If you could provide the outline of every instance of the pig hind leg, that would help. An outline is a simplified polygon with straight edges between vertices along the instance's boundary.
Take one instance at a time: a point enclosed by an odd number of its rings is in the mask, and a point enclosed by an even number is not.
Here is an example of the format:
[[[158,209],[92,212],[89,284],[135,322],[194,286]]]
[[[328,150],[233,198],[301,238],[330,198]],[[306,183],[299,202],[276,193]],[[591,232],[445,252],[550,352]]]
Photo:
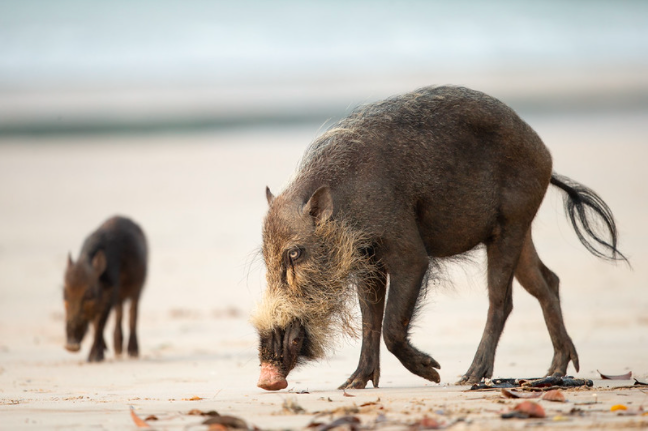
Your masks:
[[[526,236],[520,259],[515,272],[515,277],[525,289],[539,301],[552,342],[554,350],[554,357],[546,375],[562,376],[566,374],[568,363],[572,361],[576,370],[580,370],[577,352],[565,328],[561,308],[559,294],[559,278],[543,264],[538,256],[531,237],[530,229]]]
[[[127,350],[130,357],[136,357],[139,355],[139,351],[136,328],[137,322],[138,312],[138,308],[139,296],[133,297],[130,302],[129,317],[129,338]]]
[[[380,372],[380,340],[386,292],[386,273],[381,271],[364,285],[358,287],[359,302],[362,316],[362,345],[359,363],[356,371],[338,389],[354,388],[359,389],[365,388],[368,381],[371,380],[374,387],[378,387]]]
[[[488,378],[492,376],[496,349],[506,321],[512,310],[512,285],[514,273],[521,251],[528,225],[523,227],[518,224],[508,224],[500,227],[492,239],[487,244],[488,278],[488,287],[489,305],[486,324],[481,341],[471,365],[458,383],[463,384],[470,384],[479,382],[484,377]]]
[[[123,304],[120,302],[114,306],[115,313],[115,317],[114,340],[114,351],[117,356],[121,355],[122,351],[123,339],[122,327],[123,311]]]

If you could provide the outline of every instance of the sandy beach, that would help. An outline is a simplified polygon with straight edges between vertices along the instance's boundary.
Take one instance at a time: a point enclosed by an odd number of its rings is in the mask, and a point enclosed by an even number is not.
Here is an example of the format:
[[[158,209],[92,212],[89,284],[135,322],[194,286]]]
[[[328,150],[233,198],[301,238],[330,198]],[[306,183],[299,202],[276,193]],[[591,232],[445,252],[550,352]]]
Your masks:
[[[561,295],[566,325],[580,356],[581,369],[573,376],[595,380],[592,388],[565,391],[566,403],[539,401],[547,413],[544,419],[500,419],[500,415],[521,401],[505,398],[498,392],[475,392],[454,384],[470,364],[482,332],[487,310],[483,253],[475,252],[473,262],[448,266],[448,282],[429,289],[425,309],[414,330],[412,342],[442,364],[439,386],[410,374],[383,346],[381,388],[346,391],[335,390],[356,367],[360,348],[359,340],[340,340],[338,351],[323,362],[305,365],[289,375],[289,389],[271,394],[255,387],[258,376],[257,337],[247,318],[264,287],[264,268],[258,252],[261,242],[261,224],[266,208],[265,185],[277,192],[284,188],[307,144],[317,135],[319,125],[214,130],[191,133],[9,137],[0,138],[0,429],[136,429],[129,408],[157,430],[206,429],[205,417],[191,413],[211,411],[236,416],[261,429],[301,429],[314,422],[325,424],[344,414],[357,417],[364,428],[401,429],[431,426],[431,420],[451,429],[615,429],[648,427],[648,387],[612,388],[632,385],[634,381],[602,381],[597,371],[615,375],[630,372],[640,381],[648,381],[648,183],[644,165],[648,155],[648,113],[644,111],[560,115],[547,113],[524,116],[553,152],[555,170],[596,190],[614,211],[621,234],[620,248],[630,259],[632,266],[606,263],[590,255],[580,244],[566,220],[559,191],[550,190],[534,224],[534,237],[541,258],[561,279]],[[80,354],[64,351],[63,273],[68,251],[75,259],[85,236],[114,213],[129,216],[142,225],[150,242],[150,271],[141,305],[139,332],[141,358],[114,358],[111,341],[112,321],[107,326],[108,353],[105,363],[86,364],[90,341],[86,336]],[[540,377],[550,364],[552,348],[538,303],[516,284],[513,309],[497,352],[494,377]],[[628,410],[610,411],[619,403]]]

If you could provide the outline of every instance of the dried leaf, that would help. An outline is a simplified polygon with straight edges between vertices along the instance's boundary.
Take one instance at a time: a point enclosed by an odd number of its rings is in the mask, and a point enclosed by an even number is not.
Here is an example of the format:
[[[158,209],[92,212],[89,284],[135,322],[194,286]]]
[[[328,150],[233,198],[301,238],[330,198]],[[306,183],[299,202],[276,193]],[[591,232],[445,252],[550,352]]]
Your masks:
[[[327,424],[323,424],[317,428],[317,431],[327,431],[339,427],[347,425],[349,430],[354,431],[359,429],[360,421],[358,417],[352,416],[343,416]]]
[[[204,399],[198,396],[194,396],[190,398],[183,398],[182,401],[197,401],[202,400]]]
[[[623,410],[627,410],[627,406],[626,406],[622,404],[615,404],[617,405],[613,405],[610,409],[610,411],[616,411]]]
[[[283,410],[284,413],[291,414],[305,414],[306,410],[298,404],[294,398],[289,398],[285,399],[282,406]]]
[[[343,396],[348,397],[355,397],[355,395],[350,394],[345,391],[343,391]]]
[[[211,431],[212,427],[220,425],[226,429],[230,428],[237,429],[247,429],[248,427],[246,422],[240,418],[233,416],[224,415],[222,416],[218,416],[212,417],[203,421],[203,424],[210,426]]]
[[[216,411],[212,410],[207,412],[204,412],[198,409],[192,409],[187,413],[188,415],[205,416],[219,416],[219,415]]]
[[[433,418],[428,417],[424,416],[420,421],[414,424],[415,429],[439,429],[443,428],[443,424],[442,426],[438,421]]]
[[[143,420],[146,421],[156,421],[159,419],[154,415],[150,415],[148,416]]]
[[[523,412],[517,411],[508,411],[510,412],[502,413],[500,418],[505,419],[509,419],[513,418],[522,419],[528,419],[529,415]]]
[[[542,388],[556,386],[566,387],[593,386],[593,381],[586,379],[575,379],[572,377],[558,377],[550,376],[545,378],[533,379],[486,379],[478,384],[472,385],[471,390],[490,390],[506,388],[525,387]]]
[[[130,406],[130,411],[131,417],[133,421],[138,428],[151,428],[151,426],[143,420],[136,414],[133,406]]]
[[[566,401],[565,397],[563,393],[560,389],[555,389],[553,390],[547,391],[542,397],[541,399],[543,400],[555,402],[564,402]]]
[[[313,412],[314,414],[323,415],[351,415],[360,413],[360,409],[354,404],[350,406],[341,406],[334,409]]]
[[[627,373],[622,375],[606,375],[597,370],[603,380],[631,380],[632,376],[632,370]]]
[[[506,413],[501,416],[503,418],[544,418],[546,415],[544,410],[542,406],[535,402],[529,401],[523,401],[515,406],[511,412]]]
[[[516,406],[513,410],[524,412],[530,416],[528,417],[543,418],[546,416],[544,409],[541,405],[535,402],[528,401],[524,401]]]
[[[384,411],[384,406],[376,402],[368,402],[359,406],[358,411],[358,413],[363,414],[369,414]]]
[[[501,391],[503,395],[507,398],[521,398],[525,399],[538,398],[541,396],[541,392],[521,392],[510,390],[503,388],[502,387]]]
[[[623,411],[625,410],[621,410],[616,414],[619,416],[636,416],[641,414],[641,412],[637,410],[631,410]]]

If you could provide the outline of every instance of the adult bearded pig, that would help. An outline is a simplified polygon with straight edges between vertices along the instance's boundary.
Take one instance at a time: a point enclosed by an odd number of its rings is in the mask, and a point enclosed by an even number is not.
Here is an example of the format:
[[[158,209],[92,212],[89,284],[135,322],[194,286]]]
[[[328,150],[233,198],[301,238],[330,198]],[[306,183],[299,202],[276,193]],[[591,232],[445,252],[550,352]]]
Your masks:
[[[439,383],[438,362],[410,344],[408,333],[421,293],[426,287],[429,273],[439,259],[459,255],[482,245],[486,248],[489,304],[486,326],[474,359],[460,383],[473,383],[492,375],[496,348],[512,305],[512,284],[514,277],[540,303],[555,352],[546,375],[564,376],[570,361],[579,370],[578,354],[564,326],[559,297],[559,279],[539,259],[530,234],[532,222],[550,183],[565,192],[566,211],[580,240],[594,255],[608,259],[626,259],[617,249],[617,233],[611,210],[593,191],[569,179],[553,173],[550,153],[536,133],[509,107],[486,94],[461,87],[444,86],[426,88],[361,107],[315,140],[308,149],[294,179],[278,197],[266,189],[269,210],[263,226],[263,255],[267,270],[267,289],[251,320],[260,335],[261,375],[257,386],[271,391],[287,387],[286,375],[299,363],[324,357],[335,334],[354,332],[351,301],[358,297],[362,316],[362,346],[358,367],[340,388],[364,388],[370,379],[376,388],[380,382],[379,349],[381,330],[387,347],[411,373]]]

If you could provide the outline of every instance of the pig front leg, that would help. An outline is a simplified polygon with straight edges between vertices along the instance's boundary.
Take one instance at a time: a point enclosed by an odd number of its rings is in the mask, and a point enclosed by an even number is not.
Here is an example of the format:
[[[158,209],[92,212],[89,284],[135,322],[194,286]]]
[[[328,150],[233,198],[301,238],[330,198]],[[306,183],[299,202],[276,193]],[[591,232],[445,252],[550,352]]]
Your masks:
[[[380,338],[386,291],[386,273],[382,271],[366,285],[358,287],[359,302],[362,315],[363,329],[363,338],[360,358],[358,366],[356,370],[338,389],[361,389],[365,388],[368,381],[371,380],[374,388],[377,388],[379,384],[380,368]]]
[[[108,316],[110,311],[110,307],[106,306],[101,312],[99,316],[95,319],[93,323],[94,329],[94,339],[92,347],[88,358],[88,362],[98,362],[103,361],[104,357],[104,351],[106,347],[103,335],[104,330]]]
[[[421,249],[414,253],[409,249],[397,254],[394,258],[384,261],[390,276],[390,289],[385,311],[385,316],[383,328],[385,344],[390,352],[395,355],[406,368],[411,372],[433,382],[440,382],[440,377],[435,368],[440,369],[440,364],[430,356],[413,347],[408,337],[410,323],[415,312],[420,290],[425,279],[429,264],[429,259],[421,243]],[[410,242],[409,247],[415,247]]]

